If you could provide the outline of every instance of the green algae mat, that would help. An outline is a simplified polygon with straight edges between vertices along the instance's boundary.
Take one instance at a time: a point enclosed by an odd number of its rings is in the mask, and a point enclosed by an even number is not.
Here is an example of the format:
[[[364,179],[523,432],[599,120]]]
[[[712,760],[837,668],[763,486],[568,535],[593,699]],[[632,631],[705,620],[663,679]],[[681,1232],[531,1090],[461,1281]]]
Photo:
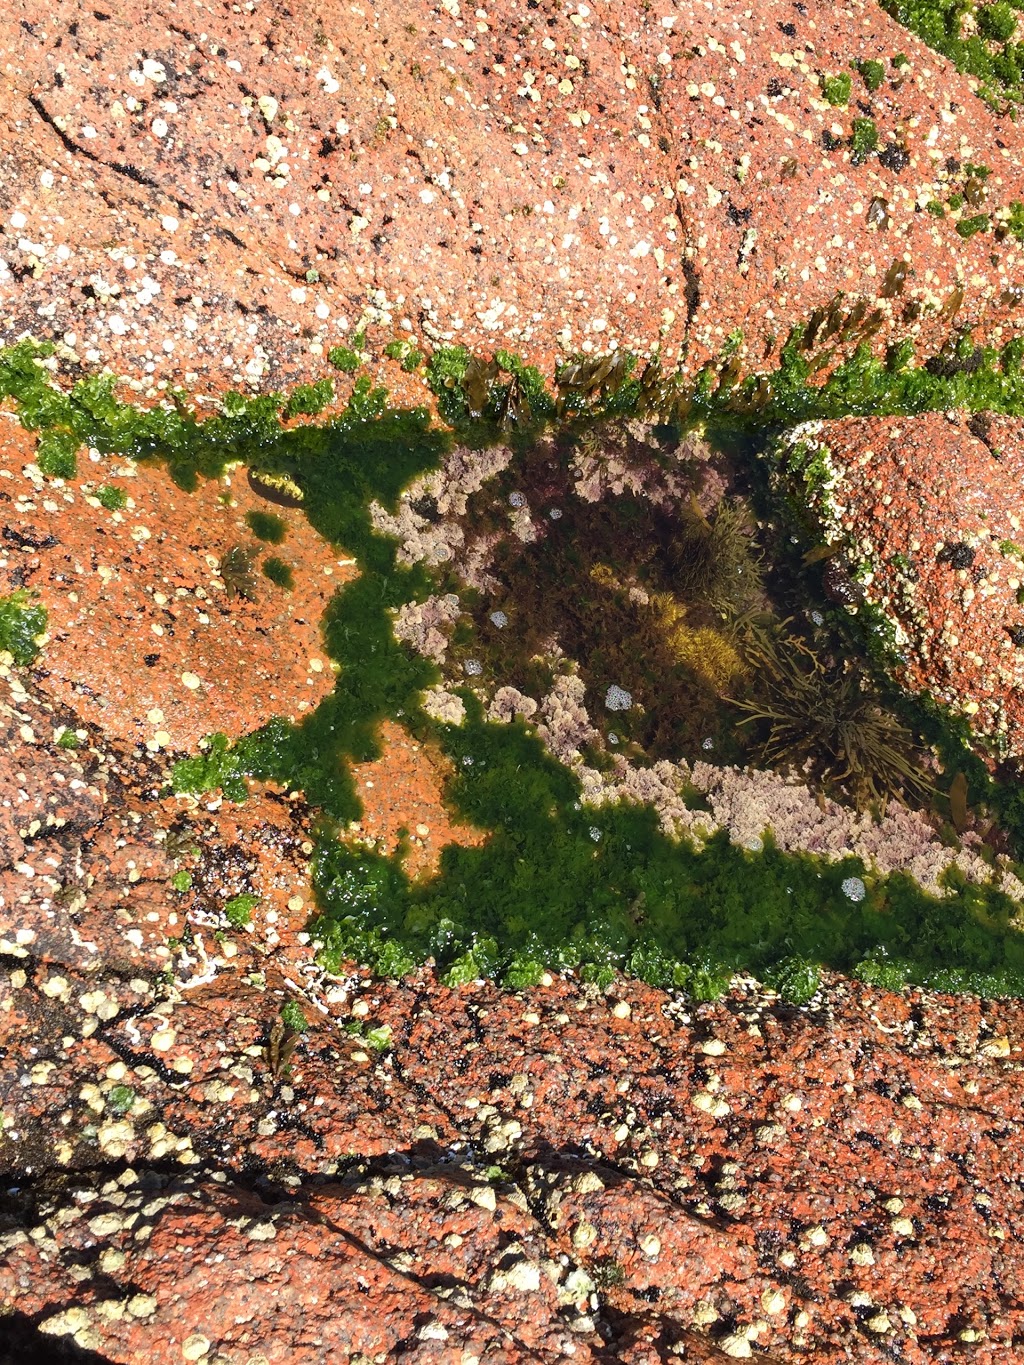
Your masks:
[[[566,531],[557,554],[531,544],[499,547],[496,563],[535,632],[502,633],[509,616],[446,564],[412,560],[379,520],[396,512],[409,485],[438,469],[450,450],[509,449],[498,473],[475,490],[465,513],[480,529],[496,504],[525,505],[566,462],[599,450],[607,424],[643,413],[667,459],[697,429],[753,469],[780,430],[809,417],[961,407],[1024,412],[1020,346],[985,352],[959,335],[943,366],[917,367],[907,349],[878,361],[862,346],[817,389],[805,334],[794,335],[771,375],[738,379],[728,354],[689,385],[625,357],[583,358],[559,374],[557,392],[507,352],[486,363],[457,348],[434,355],[428,372],[445,426],[421,409],[398,410],[360,373],[344,411],[322,423],[282,428],[281,417],[318,417],[334,395],[329,378],[285,395],[226,396],[217,415],[201,420],[183,392],[146,411],[119,400],[109,374],[61,387],[44,364],[53,348],[26,342],[0,353],[0,392],[39,435],[37,464],[49,478],[71,477],[80,445],[161,463],[183,489],[241,462],[270,497],[299,506],[322,536],[358,559],[360,576],[337,592],[321,626],[326,650],[339,666],[336,688],[301,724],[278,719],[233,744],[217,733],[172,769],[173,790],[245,800],[248,780],[272,780],[302,794],[319,813],[313,870],[318,909],[311,929],[323,966],[337,972],[350,960],[399,976],[429,957],[451,984],[488,975],[517,988],[570,968],[600,984],[618,970],[707,999],[722,993],[735,972],[751,973],[797,1003],[813,998],[822,965],[895,989],[908,982],[985,994],[1024,994],[1024,939],[1014,926],[1021,905],[987,880],[969,881],[951,862],[932,894],[901,870],[882,875],[861,858],[780,850],[770,830],[740,846],[710,819],[700,837],[669,832],[652,803],[586,799],[580,772],[612,775],[620,752],[640,774],[673,757],[735,765],[801,766],[813,789],[860,805],[869,820],[894,793],[930,815],[951,845],[966,802],[991,810],[1020,857],[1024,823],[1014,786],[992,781],[959,725],[930,705],[893,695],[884,678],[885,647],[868,612],[852,619],[840,604],[800,626],[782,612],[800,601],[800,520],[752,476],[748,490],[709,512],[694,502],[673,518],[632,494],[549,509]],[[435,877],[411,881],[402,860],[344,835],[361,813],[350,764],[378,757],[377,726],[387,717],[440,747],[453,766],[445,797],[455,814],[488,832],[479,848],[447,847]],[[549,687],[557,675],[542,643],[556,629],[570,640],[590,690],[629,669],[660,701],[639,716],[616,681],[582,743],[583,768],[557,761],[526,707],[496,721],[475,681]],[[440,597],[459,603],[446,668],[396,638],[395,619]],[[288,563],[268,551],[281,542],[281,519],[269,510],[249,518],[268,555],[223,567],[228,590],[248,591],[257,572],[287,588]],[[38,602],[18,593],[0,603],[0,644],[27,666],[44,619]],[[699,830],[702,792],[682,781],[675,793]],[[442,683],[458,714],[446,718],[423,700]],[[361,356],[346,351],[336,368],[358,371]],[[776,531],[771,545],[756,533],[758,515]]]

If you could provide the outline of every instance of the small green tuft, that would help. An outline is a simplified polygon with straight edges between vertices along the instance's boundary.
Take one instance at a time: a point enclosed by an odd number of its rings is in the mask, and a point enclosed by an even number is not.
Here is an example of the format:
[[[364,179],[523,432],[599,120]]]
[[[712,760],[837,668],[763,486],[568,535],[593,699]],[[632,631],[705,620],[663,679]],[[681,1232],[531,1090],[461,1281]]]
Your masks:
[[[317,417],[334,398],[334,386],[331,378],[325,378],[315,383],[299,385],[291,393],[284,407],[282,416],[286,419],[299,415]]]
[[[262,568],[263,574],[272,582],[286,591],[291,591],[294,586],[294,574],[292,568],[287,562],[276,556],[272,556],[263,561]]]
[[[867,59],[858,63],[858,70],[868,90],[873,93],[882,85],[885,75],[885,68],[883,62],[872,59]]]
[[[113,1113],[120,1114],[128,1113],[136,1102],[137,1097],[134,1089],[130,1085],[118,1084],[113,1087],[107,1096],[107,1106]]]
[[[807,1004],[817,993],[821,984],[819,967],[815,964],[802,957],[786,957],[766,976],[766,984],[776,990],[781,998],[789,1003],[798,1005]]]
[[[112,512],[123,509],[127,502],[127,494],[123,488],[110,485],[104,485],[96,490],[95,496],[105,510]]]
[[[177,794],[201,795],[220,789],[229,800],[241,803],[247,799],[248,789],[244,779],[244,768],[237,752],[230,747],[227,737],[221,732],[200,741],[200,753],[177,762],[172,769],[170,779],[172,790]]]
[[[309,1023],[298,1001],[292,999],[283,1004],[280,1011],[280,1017],[286,1028],[295,1034],[305,1034],[309,1028]]]
[[[852,86],[851,76],[846,72],[835,75],[825,76],[822,81],[822,91],[824,99],[831,105],[837,107],[846,106],[849,102]]]
[[[235,929],[243,929],[252,923],[252,910],[259,904],[261,897],[249,893],[242,893],[230,899],[224,906],[224,916]]]
[[[979,232],[987,231],[990,226],[990,217],[986,214],[979,214],[974,216],[960,220],[956,225],[956,231],[965,241]]]
[[[41,432],[37,445],[36,462],[41,472],[48,477],[67,479],[73,478],[77,471],[77,462],[76,453],[82,442],[73,432],[58,428],[51,428]]]
[[[856,118],[853,122],[851,137],[851,146],[854,164],[860,164],[873,152],[877,150],[879,138],[876,124],[871,118]]]
[[[377,1052],[383,1052],[389,1050],[392,1045],[392,1027],[386,1024],[366,1030],[364,1037],[365,1042]]]
[[[33,662],[38,652],[38,639],[46,630],[48,615],[46,608],[41,605],[32,605],[33,594],[27,589],[21,588],[5,596],[0,596],[0,650],[10,653],[17,665],[28,666]]]
[[[249,528],[258,539],[271,544],[278,545],[284,541],[288,528],[287,522],[281,517],[276,514],[254,509],[246,513],[245,520]]]
[[[330,349],[327,357],[330,364],[340,371],[347,373],[351,373],[358,369],[362,363],[359,353],[347,347],[338,346]]]
[[[65,727],[56,743],[61,749],[72,751],[77,750],[80,746],[80,742],[74,730]]]
[[[177,892],[183,893],[191,889],[193,882],[192,874],[186,870],[179,870],[170,878],[170,884],[173,890]]]

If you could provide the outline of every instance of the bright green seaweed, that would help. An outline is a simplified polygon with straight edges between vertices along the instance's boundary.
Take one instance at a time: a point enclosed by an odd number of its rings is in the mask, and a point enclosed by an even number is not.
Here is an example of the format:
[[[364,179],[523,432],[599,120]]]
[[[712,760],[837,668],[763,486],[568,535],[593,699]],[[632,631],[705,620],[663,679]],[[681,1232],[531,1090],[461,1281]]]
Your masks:
[[[524,987],[548,971],[571,967],[600,982],[618,969],[707,998],[722,992],[735,969],[752,970],[797,1001],[814,994],[819,963],[895,986],[907,980],[984,993],[1024,993],[1024,940],[1009,926],[1015,905],[994,889],[952,880],[946,898],[929,896],[905,876],[872,877],[855,858],[836,863],[778,852],[768,837],[761,851],[739,850],[718,834],[701,853],[660,833],[652,810],[621,805],[596,811],[580,806],[578,784],[523,727],[488,724],[469,693],[464,727],[437,726],[420,711],[419,694],[438,677],[433,666],[394,641],[389,610],[434,589],[426,570],[398,565],[393,543],[373,532],[367,507],[373,498],[392,506],[411,478],[437,465],[451,438],[421,410],[395,411],[365,377],[358,380],[346,412],[323,425],[281,430],[282,395],[228,396],[221,414],[201,422],[179,396],[172,407],[141,412],[115,398],[112,378],[83,379],[68,394],[53,388],[36,360],[46,349],[24,343],[0,353],[0,395],[15,398],[25,425],[43,432],[56,430],[108,451],[163,461],[179,485],[190,488],[238,459],[265,473],[285,475],[303,494],[303,510],[322,535],[358,558],[361,575],[336,593],[323,622],[325,646],[340,668],[335,690],[299,725],[278,719],[232,746],[221,735],[174,768],[174,789],[245,798],[247,778],[275,778],[323,811],[313,862],[318,911],[313,927],[325,965],[335,971],[349,958],[397,975],[429,956],[452,983],[485,974]],[[820,390],[809,384],[811,366],[799,332],[783,351],[766,399],[751,407],[756,378],[733,386],[710,373],[687,397],[691,416],[768,430],[811,416],[963,406],[1022,411],[1024,388],[1017,352],[986,353],[968,368],[912,369],[905,353],[886,364],[861,347]],[[340,840],[336,831],[361,813],[347,764],[379,755],[376,728],[384,716],[400,720],[421,738],[435,738],[456,767],[447,796],[457,813],[491,832],[480,848],[446,848],[440,873],[427,883],[410,883],[400,859]],[[480,422],[471,422],[463,389],[468,352],[437,352],[430,367],[447,419],[479,441],[494,435],[512,388],[530,414],[523,427],[555,418],[558,408],[539,375],[509,356]],[[613,393],[574,403],[595,411],[626,411],[641,401],[641,382],[629,378]],[[852,876],[865,881],[864,900],[851,899],[842,886]],[[960,338],[953,359],[970,346]]]

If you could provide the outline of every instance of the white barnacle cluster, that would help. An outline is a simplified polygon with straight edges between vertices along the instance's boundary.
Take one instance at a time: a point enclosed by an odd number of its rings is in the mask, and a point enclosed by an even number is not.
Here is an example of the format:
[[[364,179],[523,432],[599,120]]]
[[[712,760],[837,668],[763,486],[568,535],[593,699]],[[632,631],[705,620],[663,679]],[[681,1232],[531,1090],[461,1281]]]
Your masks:
[[[633,698],[631,692],[615,683],[608,687],[605,697],[605,706],[607,710],[614,712],[622,712],[630,710],[633,705]]]

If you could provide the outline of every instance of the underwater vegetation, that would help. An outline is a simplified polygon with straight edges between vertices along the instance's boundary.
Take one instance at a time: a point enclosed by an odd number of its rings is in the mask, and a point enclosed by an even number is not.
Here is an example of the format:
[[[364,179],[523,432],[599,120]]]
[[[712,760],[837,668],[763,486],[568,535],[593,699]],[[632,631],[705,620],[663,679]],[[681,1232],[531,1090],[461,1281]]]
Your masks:
[[[696,756],[710,735],[727,751],[736,747],[721,730],[733,728],[718,695],[744,666],[729,637],[730,616],[760,599],[760,569],[752,516],[739,500],[724,501],[706,517],[694,497],[679,513],[633,491],[593,498],[594,464],[575,465],[576,442],[524,452],[511,470],[471,496],[464,518],[470,559],[478,537],[491,545],[485,569],[492,586],[486,591],[467,591],[455,572],[445,577],[443,588],[459,594],[466,612],[452,639],[450,656],[457,679],[470,670],[491,686],[510,686],[539,699],[567,660],[575,661],[591,697],[604,696],[610,687],[626,688],[635,704],[627,710],[591,717],[613,745],[635,743],[651,757]],[[532,520],[525,543],[510,527],[509,501]],[[590,441],[583,447],[590,462],[596,448]],[[622,468],[620,446],[611,467]],[[680,467],[672,476],[688,478]]]
[[[709,517],[702,512],[695,497],[691,496],[689,503],[683,506],[668,549],[668,562],[677,590],[688,598],[705,603],[723,616],[735,616],[748,609],[760,586],[761,552],[755,540],[753,519],[748,508],[735,501],[721,501]]]
[[[219,561],[218,572],[224,582],[226,594],[229,600],[240,596],[254,602],[256,595],[256,582],[253,568],[255,555],[253,550],[237,543],[229,548]]]
[[[34,661],[39,649],[38,638],[45,633],[48,617],[46,608],[34,600],[34,596],[28,589],[20,588],[5,596],[0,596],[0,649],[12,655],[15,663],[26,667]]]
[[[277,556],[270,556],[262,562],[262,571],[264,576],[276,585],[287,591],[291,591],[294,586],[294,574],[291,566],[284,560]]]
[[[779,852],[769,839],[758,853],[736,847],[719,834],[700,853],[661,834],[652,810],[638,806],[580,807],[576,781],[521,725],[488,725],[467,691],[468,724],[439,730],[442,744],[456,764],[451,800],[459,814],[492,831],[481,848],[446,848],[438,877],[414,884],[404,875],[400,858],[331,839],[320,843],[313,867],[320,914],[311,927],[328,970],[353,957],[386,972],[403,972],[429,955],[452,984],[490,974],[517,988],[536,983],[545,970],[572,969],[603,983],[619,968],[660,986],[678,986],[701,998],[714,998],[742,966],[805,1000],[817,987],[817,963],[900,984],[910,979],[943,988],[998,993],[1024,989],[1024,938],[1010,926],[1016,907],[1010,899],[949,874],[949,895],[941,899],[924,893],[908,876],[872,877],[855,857],[832,864]]]
[[[339,589],[323,621],[325,648],[340,669],[336,689],[300,724],[277,719],[234,744],[216,734],[172,771],[173,789],[245,800],[249,780],[274,779],[321,811],[313,857],[318,913],[312,927],[324,966],[337,971],[351,958],[382,972],[402,973],[429,956],[452,983],[489,974],[517,987],[533,983],[547,970],[573,969],[601,983],[619,969],[708,999],[725,989],[734,970],[752,970],[796,1000],[814,994],[820,963],[895,987],[908,981],[985,993],[1024,993],[1024,941],[1015,926],[1016,903],[994,888],[948,873],[945,898],[929,895],[905,875],[875,876],[855,857],[836,862],[779,852],[768,835],[759,851],[735,847],[718,834],[701,851],[663,835],[652,809],[634,806],[586,807],[574,775],[551,758],[524,725],[488,723],[478,697],[462,688],[468,721],[463,726],[438,725],[421,710],[422,691],[439,681],[438,669],[394,640],[391,612],[445,588],[425,567],[399,564],[394,542],[372,530],[371,501],[393,509],[407,484],[436,465],[452,440],[423,410],[395,411],[365,376],[357,379],[347,409],[320,426],[280,429],[283,396],[227,397],[219,414],[203,422],[185,405],[139,412],[116,399],[109,377],[81,381],[68,393],[53,389],[30,347],[0,353],[0,395],[15,397],[25,423],[40,431],[59,428],[100,449],[163,462],[179,486],[190,487],[241,459],[268,488],[280,487],[325,538],[358,558],[361,576]],[[762,593],[760,553],[742,503],[670,516],[644,499],[625,494],[592,504],[568,500],[542,544],[512,547],[495,561],[506,625],[489,620],[498,601],[472,600],[452,648],[456,661],[476,650],[497,679],[520,665],[544,684],[543,646],[556,627],[592,685],[635,682],[638,706],[613,718],[625,742],[678,756],[717,723],[726,756],[776,724],[768,713],[741,727],[721,701],[757,670],[744,646],[744,615]],[[378,756],[377,725],[385,716],[439,745],[454,767],[446,797],[458,815],[490,833],[481,848],[446,848],[437,877],[413,883],[401,860],[340,836],[361,813],[348,764]],[[942,375],[914,369],[912,379],[860,353],[821,391],[810,388],[807,352],[794,344],[766,386],[717,375],[684,400],[664,381],[672,422],[728,412],[759,428],[767,419],[905,397],[945,405],[952,394],[1004,409],[1024,399],[1017,370],[994,362]],[[437,352],[430,371],[445,384],[442,405],[462,427],[482,397],[477,440],[520,422],[525,450],[508,477],[520,481],[531,507],[550,507],[551,490],[529,465],[528,424],[554,418],[557,405],[536,373],[509,356],[496,374],[468,372],[469,353]],[[904,737],[869,712],[878,699],[863,692],[874,736],[856,746],[847,729],[822,721],[822,759],[836,781],[855,780],[871,753],[902,745]],[[628,412],[640,402],[640,380],[597,368],[563,374],[562,398],[592,418],[618,403]],[[845,686],[843,672],[823,680],[790,679],[810,706],[822,706],[819,684]],[[718,562],[749,570],[750,599],[715,568]],[[886,758],[900,792],[914,780]],[[470,511],[487,513],[488,489]]]
[[[756,727],[764,734],[757,747],[762,763],[775,767],[814,765],[818,779],[847,787],[859,803],[896,796],[927,803],[936,790],[924,771],[910,731],[884,707],[862,670],[846,658],[828,660],[783,626],[773,631],[749,622],[740,637],[739,649],[758,685],[754,696],[734,703],[746,715],[741,724]]]
[[[274,513],[254,509],[246,513],[245,520],[249,528],[257,539],[273,545],[280,545],[286,537],[288,528],[287,523],[283,518]]]

